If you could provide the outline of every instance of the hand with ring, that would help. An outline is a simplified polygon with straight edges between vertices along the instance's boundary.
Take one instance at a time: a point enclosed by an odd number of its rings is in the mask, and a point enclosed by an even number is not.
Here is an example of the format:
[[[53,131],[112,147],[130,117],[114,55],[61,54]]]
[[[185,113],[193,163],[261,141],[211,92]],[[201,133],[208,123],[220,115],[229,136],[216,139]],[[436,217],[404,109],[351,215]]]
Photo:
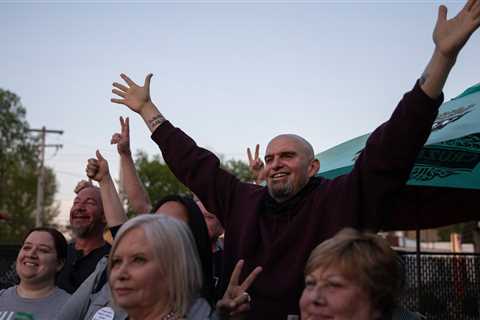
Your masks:
[[[217,311],[219,314],[221,319],[242,319],[250,309],[250,304],[252,300],[250,296],[246,290],[249,288],[258,275],[262,271],[262,267],[256,267],[240,285],[239,282],[239,278],[244,264],[244,260],[239,260],[234,269],[227,289],[222,299],[217,302]]]

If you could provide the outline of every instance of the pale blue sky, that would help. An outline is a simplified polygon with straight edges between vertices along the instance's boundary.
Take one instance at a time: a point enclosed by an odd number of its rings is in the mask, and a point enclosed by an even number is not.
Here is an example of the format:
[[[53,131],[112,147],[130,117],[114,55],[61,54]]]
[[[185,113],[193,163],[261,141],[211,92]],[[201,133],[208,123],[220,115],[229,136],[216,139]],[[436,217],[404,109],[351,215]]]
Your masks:
[[[292,132],[306,137],[318,152],[370,131],[387,119],[402,94],[412,86],[427,64],[433,49],[431,36],[437,13],[438,1],[299,2],[249,1],[102,3],[31,2],[19,3],[0,1],[0,35],[3,43],[0,53],[0,87],[18,93],[27,109],[27,118],[31,126],[65,130],[64,136],[48,135],[47,143],[64,143],[64,148],[55,155],[52,149],[47,152],[46,164],[56,170],[60,190],[57,197],[62,203],[62,221],[66,222],[75,184],[83,175],[86,160],[99,148],[108,160],[113,174],[118,173],[118,159],[115,148],[109,145],[111,135],[119,129],[118,116],[130,115],[133,150],[142,149],[153,155],[158,152],[140,118],[122,106],[109,103],[112,82],[120,80],[119,73],[124,72],[140,83],[148,72],[154,73],[151,87],[153,99],[165,116],[188,133],[200,144],[228,158],[246,158],[245,149],[259,142],[263,148],[271,138],[279,133]],[[480,36],[477,32],[464,50],[445,88],[445,97],[450,98],[479,81]],[[463,6],[463,2],[445,0],[451,16]]]

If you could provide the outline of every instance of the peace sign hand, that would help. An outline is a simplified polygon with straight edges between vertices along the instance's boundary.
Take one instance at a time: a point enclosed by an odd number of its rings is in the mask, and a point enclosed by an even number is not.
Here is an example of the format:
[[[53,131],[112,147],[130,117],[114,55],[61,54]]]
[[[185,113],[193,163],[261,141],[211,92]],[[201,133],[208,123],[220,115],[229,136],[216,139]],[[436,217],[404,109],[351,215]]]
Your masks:
[[[222,319],[233,319],[231,318],[239,319],[246,315],[244,314],[250,310],[250,304],[251,300],[250,296],[246,291],[251,285],[258,275],[262,270],[262,267],[256,267],[239,286],[239,277],[243,268],[244,260],[239,260],[236,265],[231,276],[228,287],[222,299],[217,302],[217,310]]]
[[[257,144],[255,150],[255,155],[253,158],[250,148],[247,148],[247,154],[249,162],[249,167],[255,180],[255,183],[260,184],[264,179],[265,181],[264,165],[263,161],[260,159],[259,154],[259,148],[260,148],[259,144]]]
[[[120,117],[121,131],[120,133],[116,133],[112,135],[111,142],[111,144],[116,144],[117,146],[117,150],[120,155],[125,155],[129,156],[131,153],[130,146],[129,123],[129,119],[127,116],[126,118]]]

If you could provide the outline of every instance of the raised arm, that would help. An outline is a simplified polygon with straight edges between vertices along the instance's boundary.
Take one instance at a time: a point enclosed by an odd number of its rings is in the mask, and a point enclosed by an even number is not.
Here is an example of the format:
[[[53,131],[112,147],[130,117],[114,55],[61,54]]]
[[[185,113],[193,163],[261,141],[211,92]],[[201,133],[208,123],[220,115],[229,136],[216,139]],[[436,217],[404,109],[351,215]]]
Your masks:
[[[461,50],[475,30],[480,26],[480,0],[469,0],[464,7],[454,18],[447,20],[447,8],[443,5],[439,7],[436,25],[433,34],[433,38],[435,45],[435,49],[431,59],[424,72],[420,80],[422,90],[429,96],[434,99],[440,96],[450,71],[455,63],[458,55]]]
[[[335,182],[342,189],[336,191],[337,197],[335,203],[342,203],[342,195],[358,199],[361,211],[359,222],[360,227],[375,231],[379,228],[390,228],[390,221],[401,220],[403,228],[415,228],[416,222],[411,219],[402,219],[401,215],[406,215],[398,210],[392,210],[391,204],[394,200],[404,189],[416,158],[431,132],[432,125],[438,113],[438,108],[443,100],[442,90],[449,73],[460,51],[470,36],[480,26],[480,0],[470,0],[455,18],[446,20],[446,7],[440,6],[437,22],[433,36],[435,44],[435,49],[431,60],[427,67],[425,72],[412,91],[405,94],[389,120],[376,129],[370,136],[363,151],[359,155],[351,174],[337,178]],[[421,210],[425,217],[434,217],[435,212],[431,210]],[[359,188],[351,188],[352,185]]]
[[[113,181],[109,172],[108,163],[103,157],[97,149],[96,154],[96,159],[92,158],[88,160],[86,171],[88,177],[98,182],[99,183],[103,207],[106,220],[109,227],[114,227],[123,224],[128,219],[123,208]]]
[[[121,77],[127,83],[124,85],[114,82],[112,92],[120,97],[110,100],[115,103],[123,104],[133,111],[141,115],[148,127],[153,132],[152,137],[161,150],[163,158],[174,175],[187,187],[196,194],[208,210],[216,215],[224,225],[228,219],[227,217],[234,205],[235,195],[240,187],[249,191],[258,190],[262,188],[245,182],[241,183],[238,178],[221,168],[219,159],[211,152],[196,145],[195,141],[179,129],[174,127],[170,122],[166,120],[151,101],[149,88],[150,84],[151,74],[147,75],[143,86],[139,86],[123,73]]]
[[[121,133],[115,133],[112,137],[111,144],[117,144],[117,150],[120,156],[120,163],[123,176],[123,187],[126,192],[128,200],[133,209],[136,214],[146,213],[151,211],[151,203],[148,194],[144,188],[138,175],[136,169],[131,153],[130,145],[129,124],[129,118],[120,117]]]

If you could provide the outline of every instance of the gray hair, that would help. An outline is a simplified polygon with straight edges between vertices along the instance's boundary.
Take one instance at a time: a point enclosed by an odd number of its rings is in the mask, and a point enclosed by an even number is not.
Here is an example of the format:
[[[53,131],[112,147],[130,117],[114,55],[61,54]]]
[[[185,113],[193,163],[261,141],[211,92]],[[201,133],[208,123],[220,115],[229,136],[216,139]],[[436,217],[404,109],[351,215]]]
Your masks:
[[[144,232],[147,239],[151,244],[153,248],[154,254],[161,268],[165,273],[165,285],[168,291],[168,297],[166,302],[176,314],[186,315],[190,306],[193,301],[200,293],[202,285],[202,271],[198,252],[191,232],[185,223],[177,219],[172,218],[162,214],[148,215],[141,215],[129,220],[121,227],[116,236],[110,254],[108,268],[110,274],[112,266],[112,258],[116,250],[124,235],[129,231],[140,227]]]

